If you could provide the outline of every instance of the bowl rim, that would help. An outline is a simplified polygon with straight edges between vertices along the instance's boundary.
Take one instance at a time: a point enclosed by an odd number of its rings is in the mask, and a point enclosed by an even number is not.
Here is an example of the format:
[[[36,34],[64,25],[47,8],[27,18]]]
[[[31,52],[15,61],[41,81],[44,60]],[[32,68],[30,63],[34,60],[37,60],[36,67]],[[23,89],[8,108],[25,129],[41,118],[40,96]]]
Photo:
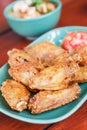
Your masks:
[[[19,1],[12,2],[7,6],[6,7],[3,12],[5,17],[5,18],[10,20],[23,22],[24,21],[35,21],[43,19],[51,15],[60,10],[61,10],[62,6],[62,2],[59,0],[54,0],[56,1],[52,1],[57,4],[57,6],[55,10],[50,12],[46,14],[36,18],[34,18],[28,19],[30,18],[23,19],[11,17],[8,13],[10,7],[11,9],[13,5]],[[22,1],[24,0],[20,0]]]

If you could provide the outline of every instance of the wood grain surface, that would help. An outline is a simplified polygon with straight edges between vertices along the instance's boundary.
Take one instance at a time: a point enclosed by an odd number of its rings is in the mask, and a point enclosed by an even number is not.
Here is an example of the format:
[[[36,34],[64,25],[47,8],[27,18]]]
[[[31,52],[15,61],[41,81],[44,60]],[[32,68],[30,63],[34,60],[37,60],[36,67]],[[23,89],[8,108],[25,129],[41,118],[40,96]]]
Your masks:
[[[48,125],[49,124],[40,125],[28,123],[23,122],[9,117],[1,113],[0,114],[0,130],[48,130],[46,129],[51,130],[87,130],[87,102],[85,102],[80,109],[68,118],[60,122]],[[7,23],[7,22],[3,15],[3,11],[6,6],[11,2],[15,0],[0,0],[0,67],[6,63],[8,58],[7,55],[7,51],[13,48],[17,48],[21,49],[28,45],[31,41],[24,38],[18,35],[12,31]],[[61,15],[60,20],[56,27],[70,26],[72,25],[83,26],[87,26],[87,0],[61,0],[63,4],[62,8],[62,12]]]

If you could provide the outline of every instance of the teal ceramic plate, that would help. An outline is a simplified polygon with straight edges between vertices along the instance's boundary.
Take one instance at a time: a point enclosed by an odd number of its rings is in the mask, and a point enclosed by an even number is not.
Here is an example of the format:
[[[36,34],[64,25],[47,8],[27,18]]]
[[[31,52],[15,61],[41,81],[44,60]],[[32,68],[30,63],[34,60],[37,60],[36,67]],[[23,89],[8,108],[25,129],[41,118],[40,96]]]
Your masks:
[[[24,112],[18,112],[11,110],[9,106],[7,104],[3,97],[2,97],[0,92],[0,111],[5,114],[16,119],[31,123],[42,124],[46,124],[51,123],[58,122],[65,119],[71,115],[82,106],[82,104],[86,101],[87,97],[87,83],[83,83],[85,84],[80,84],[81,90],[81,92],[78,99],[66,105],[61,107],[54,110],[52,110],[45,112],[42,113],[37,115],[33,115],[27,110],[22,111]],[[87,27],[71,26],[69,27],[64,27],[55,29],[43,35],[32,43],[33,44],[37,44],[39,42],[47,40],[51,41],[58,45],[61,45],[61,42],[67,33],[67,32],[79,30],[87,31]],[[10,78],[7,72],[8,70],[8,66],[9,68],[8,64],[5,64],[0,70],[0,86],[4,80],[8,78]]]

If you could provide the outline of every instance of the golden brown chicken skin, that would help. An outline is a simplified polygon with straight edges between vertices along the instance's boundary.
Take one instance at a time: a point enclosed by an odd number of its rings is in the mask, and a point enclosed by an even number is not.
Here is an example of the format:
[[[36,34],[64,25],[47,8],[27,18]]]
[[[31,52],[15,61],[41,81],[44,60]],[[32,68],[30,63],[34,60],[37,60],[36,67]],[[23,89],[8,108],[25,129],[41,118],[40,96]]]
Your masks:
[[[82,45],[84,46],[80,46],[76,48],[76,49],[71,52],[70,53],[70,54],[77,63],[81,65],[87,65],[87,45]]]
[[[58,55],[55,59],[53,59],[50,65],[59,65],[60,63],[61,68],[63,66],[68,67],[68,74],[69,72],[71,76],[74,76],[76,72],[77,73],[79,71],[79,67],[78,63],[76,63],[74,59],[70,56],[68,52],[66,52],[65,54],[64,52],[64,56],[62,53],[59,57]]]
[[[25,51],[35,59],[38,59],[42,61],[42,63],[47,62],[53,59],[59,55],[62,55],[60,54],[65,53],[65,50],[60,47],[59,47],[52,43],[48,41],[44,41],[44,42],[36,44],[36,45],[29,46],[23,49],[25,50]]]
[[[28,86],[32,89],[47,90],[58,90],[62,89],[67,88],[68,84],[72,82],[76,82],[78,80],[74,78],[78,77],[74,75],[76,74],[77,75],[76,73],[80,71],[79,65],[75,62],[71,56],[66,52],[65,55],[61,54],[61,55],[56,57],[56,58],[51,61],[53,62],[49,62],[49,66],[46,68],[45,68],[41,71],[35,76],[33,77],[29,83],[30,86]]]
[[[29,80],[31,80],[32,79],[34,75],[36,75],[39,71],[36,67],[35,69],[35,65],[30,65],[30,63],[26,62],[22,63],[19,64],[19,65],[11,67],[12,68],[9,68],[8,72],[12,78],[19,82],[20,82],[25,85],[28,86],[29,86]]]
[[[80,66],[78,71],[77,72],[76,74],[75,72],[75,78],[74,76],[75,79],[74,80],[79,83],[82,83],[87,82],[87,66]]]
[[[11,67],[19,65],[20,63],[24,63],[27,62],[32,65],[35,65],[33,64],[37,65],[38,68],[41,68],[42,67],[40,63],[40,61],[33,59],[30,55],[23,51],[18,49],[13,49],[9,51],[8,50],[8,55],[9,59],[8,57],[8,62]]]
[[[22,110],[27,109],[27,106],[30,95],[30,93],[26,88],[25,86],[19,83],[14,80],[7,80],[3,82],[1,89],[2,95],[5,99],[10,107],[14,110],[19,111],[24,111]]]
[[[29,87],[32,89],[45,90],[57,90],[67,88],[68,85],[71,80],[71,75],[69,67],[62,64],[58,64],[60,65],[56,65],[48,67],[39,72],[36,76],[33,77],[29,83]]]
[[[70,86],[66,89],[61,90],[57,91],[41,91],[35,95],[31,98],[28,105],[28,109],[30,110],[32,114],[36,114],[46,111],[54,109],[64,105],[71,102],[76,99],[77,99],[80,92],[80,88],[77,83],[75,84],[74,84],[71,86]]]

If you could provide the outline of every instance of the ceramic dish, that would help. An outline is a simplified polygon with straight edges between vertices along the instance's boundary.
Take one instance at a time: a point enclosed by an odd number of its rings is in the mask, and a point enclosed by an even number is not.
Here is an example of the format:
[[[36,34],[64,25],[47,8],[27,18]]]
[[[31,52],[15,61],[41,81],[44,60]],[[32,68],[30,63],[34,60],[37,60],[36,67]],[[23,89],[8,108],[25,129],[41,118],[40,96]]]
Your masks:
[[[29,112],[28,110],[24,110],[23,112],[18,112],[11,110],[9,106],[7,104],[3,97],[2,97],[0,92],[0,111],[5,114],[16,119],[26,122],[40,124],[47,124],[51,123],[58,122],[65,119],[71,115],[81,107],[83,103],[87,100],[87,83],[83,83],[85,84],[80,84],[81,90],[81,92],[78,99],[66,105],[56,109],[41,113],[41,114],[34,115]],[[52,41],[53,42],[57,44],[57,45],[61,45],[61,42],[67,33],[68,32],[79,30],[87,31],[87,27],[71,26],[69,27],[64,27],[55,29],[45,34],[33,42],[31,45],[36,44],[39,42],[46,40]],[[7,71],[8,71],[8,66],[9,68],[8,64],[5,64],[0,70],[0,76],[1,74],[0,81],[0,86],[4,80],[8,78],[10,78]]]
[[[25,37],[31,39],[29,38],[34,39],[46,32],[54,28],[55,26],[58,22],[60,18],[62,6],[62,4],[60,0],[49,0],[52,2],[56,3],[57,6],[55,10],[51,12],[41,16],[37,18],[25,19],[15,18],[10,16],[9,13],[13,7],[16,2],[17,4],[17,1],[13,2],[7,6],[4,10],[4,15],[6,19],[7,20],[9,25],[13,30],[14,31],[18,34]]]

